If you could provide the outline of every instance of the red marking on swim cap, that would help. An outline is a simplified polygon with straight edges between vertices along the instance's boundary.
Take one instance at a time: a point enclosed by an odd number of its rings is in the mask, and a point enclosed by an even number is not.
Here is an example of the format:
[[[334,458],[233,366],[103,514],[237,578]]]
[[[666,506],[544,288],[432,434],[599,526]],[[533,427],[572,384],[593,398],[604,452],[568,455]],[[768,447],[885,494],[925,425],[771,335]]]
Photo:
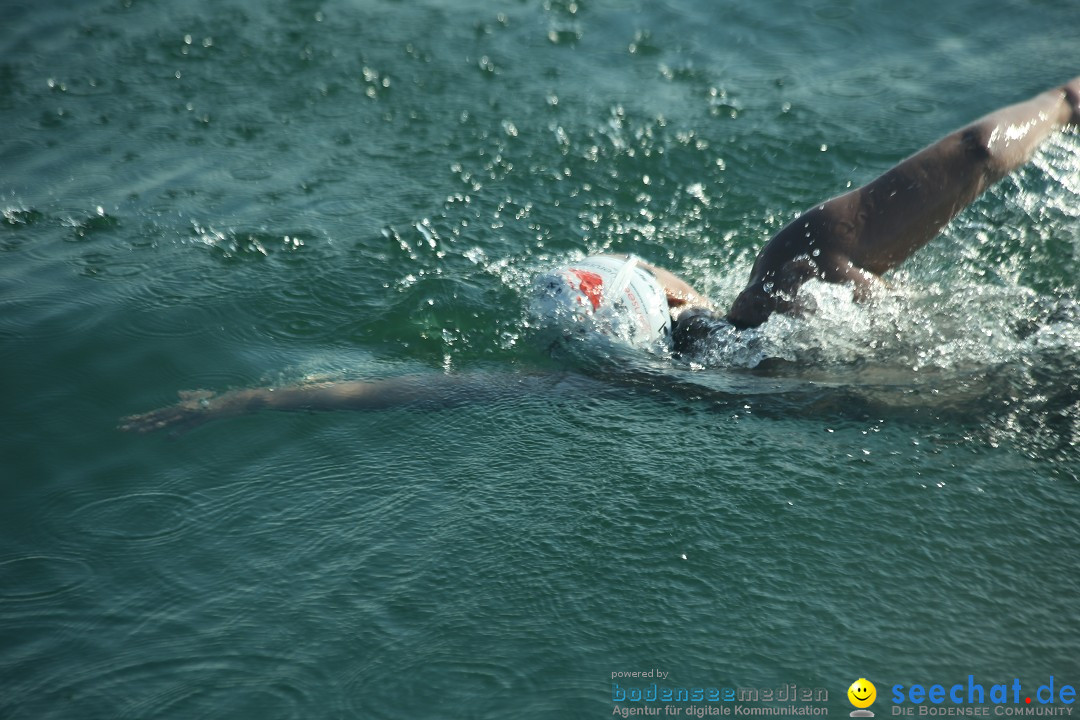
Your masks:
[[[599,274],[586,271],[571,269],[570,271],[581,280],[579,288],[589,299],[593,307],[594,311],[598,310],[602,299],[603,280]]]

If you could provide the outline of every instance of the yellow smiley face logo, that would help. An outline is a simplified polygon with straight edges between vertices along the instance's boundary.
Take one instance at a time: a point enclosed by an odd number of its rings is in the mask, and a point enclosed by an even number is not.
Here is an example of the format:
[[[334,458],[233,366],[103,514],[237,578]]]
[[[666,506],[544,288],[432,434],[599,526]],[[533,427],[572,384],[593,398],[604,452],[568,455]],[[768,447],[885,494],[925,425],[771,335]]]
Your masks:
[[[864,678],[860,678],[851,685],[848,690],[848,697],[853,706],[862,709],[872,705],[876,698],[876,688],[871,682]]]

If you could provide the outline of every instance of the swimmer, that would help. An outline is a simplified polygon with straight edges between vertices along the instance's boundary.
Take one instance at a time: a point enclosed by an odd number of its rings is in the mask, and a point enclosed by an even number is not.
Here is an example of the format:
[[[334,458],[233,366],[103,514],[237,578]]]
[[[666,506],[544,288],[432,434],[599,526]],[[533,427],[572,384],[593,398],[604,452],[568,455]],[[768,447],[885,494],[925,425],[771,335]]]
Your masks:
[[[668,344],[675,352],[686,352],[715,333],[758,327],[775,313],[798,314],[810,311],[799,299],[799,289],[811,279],[850,286],[856,301],[869,301],[884,283],[880,276],[899,265],[936,236],[946,224],[990,186],[1028,161],[1042,142],[1059,128],[1080,125],[1080,77],[1021,103],[1002,108],[942,138],[865,185],[810,208],[776,234],[757,255],[748,283],[724,314],[702,294],[670,272],[633,257],[605,255],[591,257],[541,275],[536,284],[540,307],[564,312],[588,321],[598,332],[616,335],[636,345]],[[182,393],[180,404],[123,419],[121,430],[145,432],[164,428],[187,429],[211,420],[265,410],[303,411],[383,408],[425,402],[438,395],[440,407],[493,390],[490,380],[444,375],[232,391],[219,396],[208,392]],[[509,381],[519,387],[547,387],[561,383],[524,375]]]

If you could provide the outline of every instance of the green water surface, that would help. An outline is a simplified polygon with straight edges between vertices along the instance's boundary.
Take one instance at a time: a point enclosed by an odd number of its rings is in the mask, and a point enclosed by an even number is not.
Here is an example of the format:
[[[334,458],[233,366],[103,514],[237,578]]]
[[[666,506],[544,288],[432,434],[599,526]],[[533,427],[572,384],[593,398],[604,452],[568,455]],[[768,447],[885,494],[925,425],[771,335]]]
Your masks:
[[[1080,138],[1058,134],[1026,168],[992,189],[894,277],[895,294],[872,306],[857,306],[837,288],[810,288],[820,312],[810,319],[777,318],[740,341],[721,343],[696,358],[637,357],[631,382],[580,348],[549,354],[525,318],[527,280],[540,269],[595,251],[631,252],[683,275],[724,305],[738,292],[760,245],[801,210],[874,176],[954,127],[1080,74],[1080,5],[1070,1],[507,0],[192,0],[8,0],[0,33],[0,354],[5,388],[0,453],[0,718],[604,718],[613,712],[612,673],[661,669],[675,686],[826,688],[829,716],[847,716],[846,687],[862,676],[878,685],[877,716],[890,715],[892,685],[967,683],[1079,684],[1080,361]],[[255,415],[208,425],[183,436],[121,434],[118,418],[173,402],[177,391],[447,373],[474,376],[495,390],[475,403],[351,413]],[[518,393],[513,377],[555,377]]]

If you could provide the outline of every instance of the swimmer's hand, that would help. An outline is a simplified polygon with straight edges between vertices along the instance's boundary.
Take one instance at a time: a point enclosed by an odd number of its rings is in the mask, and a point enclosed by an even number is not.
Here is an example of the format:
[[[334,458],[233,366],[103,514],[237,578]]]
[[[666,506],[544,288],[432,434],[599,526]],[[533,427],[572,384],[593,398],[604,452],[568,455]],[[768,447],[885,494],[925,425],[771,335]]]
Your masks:
[[[147,412],[133,415],[122,418],[119,427],[121,431],[144,433],[168,429],[174,434],[181,434],[210,421],[244,412],[246,404],[243,391],[218,395],[211,391],[203,390],[178,392],[180,403]]]

